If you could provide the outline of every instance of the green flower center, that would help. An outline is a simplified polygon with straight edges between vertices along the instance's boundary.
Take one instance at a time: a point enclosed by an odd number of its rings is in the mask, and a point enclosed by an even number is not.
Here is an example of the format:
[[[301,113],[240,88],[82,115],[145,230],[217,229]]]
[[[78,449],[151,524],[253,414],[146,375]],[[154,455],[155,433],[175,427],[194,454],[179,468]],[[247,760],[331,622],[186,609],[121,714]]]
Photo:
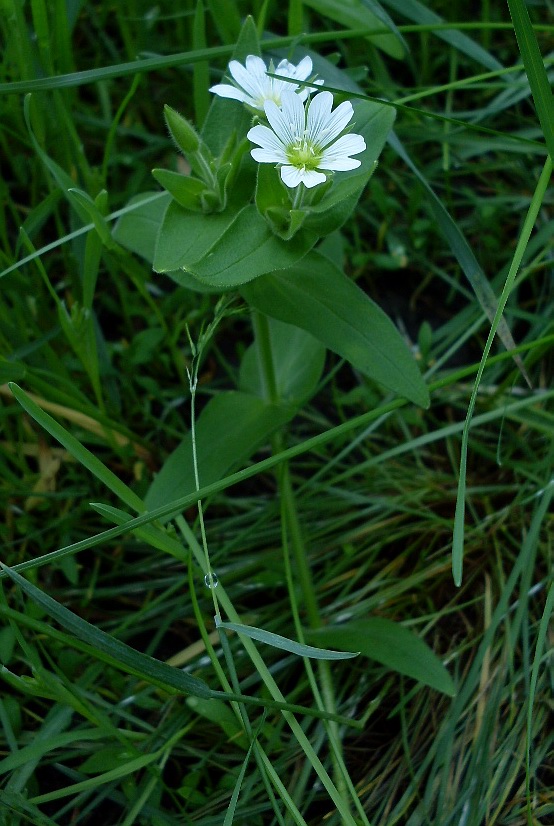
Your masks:
[[[312,169],[317,169],[321,160],[321,154],[317,146],[303,137],[297,138],[295,143],[290,145],[286,151],[287,157],[291,165],[299,168]]]

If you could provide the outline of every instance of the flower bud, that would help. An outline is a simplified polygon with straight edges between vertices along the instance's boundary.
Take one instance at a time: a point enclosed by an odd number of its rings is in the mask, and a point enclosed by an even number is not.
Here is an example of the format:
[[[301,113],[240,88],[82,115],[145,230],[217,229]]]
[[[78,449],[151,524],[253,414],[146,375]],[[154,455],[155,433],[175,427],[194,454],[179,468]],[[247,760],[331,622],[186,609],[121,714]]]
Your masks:
[[[164,108],[165,119],[171,135],[177,145],[185,154],[198,152],[200,146],[200,139],[192,125],[183,116],[167,105]]]

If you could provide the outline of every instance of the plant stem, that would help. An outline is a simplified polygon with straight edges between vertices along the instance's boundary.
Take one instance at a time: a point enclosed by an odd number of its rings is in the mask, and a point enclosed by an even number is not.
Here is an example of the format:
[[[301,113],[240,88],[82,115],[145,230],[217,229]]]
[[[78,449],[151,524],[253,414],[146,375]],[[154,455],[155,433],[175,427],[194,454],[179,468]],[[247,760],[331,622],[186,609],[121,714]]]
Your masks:
[[[299,584],[306,616],[310,628],[315,629],[322,627],[322,622],[307,553],[303,539],[288,462],[283,462],[277,474],[277,479],[282,508],[284,533],[290,537],[295,566],[295,580]],[[280,402],[268,317],[256,311],[253,315],[253,323],[263,397],[270,403],[276,404]],[[331,742],[331,755],[336,786],[344,802],[348,805],[348,786],[355,796],[354,790],[345,777],[345,770],[342,754],[342,747],[338,726],[334,723],[326,728]],[[321,688],[321,698],[323,709],[336,713],[336,704],[330,667],[328,662],[321,660],[317,662]],[[279,430],[272,438],[272,448],[274,455],[283,451],[285,447],[283,430]],[[293,607],[296,602],[295,586],[290,577],[287,577]],[[301,625],[297,621],[296,628],[299,639],[303,642]],[[316,694],[316,702],[320,698]],[[292,612],[298,617],[297,611]]]

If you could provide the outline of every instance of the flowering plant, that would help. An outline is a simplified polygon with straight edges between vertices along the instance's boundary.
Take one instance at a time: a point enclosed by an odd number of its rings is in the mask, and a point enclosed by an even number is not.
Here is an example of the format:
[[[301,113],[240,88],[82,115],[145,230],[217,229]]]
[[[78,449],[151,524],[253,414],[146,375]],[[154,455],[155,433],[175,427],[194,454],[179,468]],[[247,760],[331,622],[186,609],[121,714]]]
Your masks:
[[[318,76],[314,74],[315,56],[303,55],[295,63],[283,58],[276,64],[262,60],[254,23],[247,18],[228,69],[229,80],[211,86],[211,106],[200,131],[172,108],[165,107],[166,124],[174,141],[187,160],[187,172],[155,168],[153,175],[167,192],[152,197],[122,218],[115,230],[115,238],[151,260],[155,271],[192,290],[210,293],[237,292],[250,309],[254,323],[254,345],[246,352],[240,372],[239,391],[212,399],[199,418],[197,440],[201,456],[203,425],[206,421],[206,444],[217,430],[219,446],[233,442],[233,463],[240,461],[239,443],[243,445],[245,458],[271,432],[284,424],[314,391],[322,374],[326,349],[332,350],[363,374],[390,390],[425,406],[429,397],[415,360],[397,329],[381,309],[344,273],[341,264],[341,227],[349,220],[376,166],[377,159],[394,122],[394,108],[363,98],[354,85],[331,64],[317,57]],[[191,445],[182,445],[157,477],[146,503],[151,507],[194,489],[186,457]],[[203,483],[207,483],[230,470],[223,448],[216,459],[204,462]],[[330,77],[333,88],[344,88],[343,100],[336,100],[330,91],[322,88]],[[280,385],[281,365],[295,363],[296,369]],[[275,374],[260,379],[269,362]]]
[[[319,388],[328,348],[366,377],[422,406],[428,405],[428,392],[411,352],[391,320],[343,271],[341,228],[351,219],[394,122],[394,108],[369,100],[330,63],[306,54],[294,63],[284,58],[276,64],[262,60],[255,25],[247,18],[228,69],[229,80],[211,86],[212,102],[200,130],[169,106],[165,108],[166,123],[173,141],[186,158],[185,170],[155,169],[153,175],[166,191],[146,196],[142,203],[122,217],[115,231],[116,239],[152,261],[154,271],[193,291],[224,294],[215,307],[214,320],[205,328],[196,345],[190,338],[191,428],[154,478],[143,503],[150,512],[161,507],[166,516],[177,515],[185,497],[197,495],[203,550],[190,541],[213,597],[216,626],[224,647],[225,629],[303,656],[332,659],[356,654],[318,649],[239,622],[222,620],[219,598],[225,588],[212,569],[202,514],[202,488],[219,483],[269,441],[275,454],[285,453],[287,424]],[[252,321],[253,341],[243,353],[237,373],[237,388],[214,393],[196,420],[194,409],[200,355],[223,314],[229,311],[229,297],[238,294]],[[308,558],[300,541],[295,543],[295,570],[305,605],[312,605],[309,621],[313,629],[322,627]],[[277,484],[285,538],[291,525],[299,526],[292,480],[282,454]],[[343,815],[341,822],[355,825],[348,803],[322,771],[318,773]],[[335,712],[331,674],[322,667],[319,672],[328,710]],[[340,739],[329,729],[337,762],[337,777],[343,782]],[[299,726],[293,730],[311,757],[311,747]],[[193,533],[179,515],[176,522],[188,538]],[[345,90],[338,100],[324,84]],[[289,572],[291,602],[296,605],[295,589]],[[178,505],[174,514],[168,512],[168,502]],[[313,75],[314,62],[320,77]]]

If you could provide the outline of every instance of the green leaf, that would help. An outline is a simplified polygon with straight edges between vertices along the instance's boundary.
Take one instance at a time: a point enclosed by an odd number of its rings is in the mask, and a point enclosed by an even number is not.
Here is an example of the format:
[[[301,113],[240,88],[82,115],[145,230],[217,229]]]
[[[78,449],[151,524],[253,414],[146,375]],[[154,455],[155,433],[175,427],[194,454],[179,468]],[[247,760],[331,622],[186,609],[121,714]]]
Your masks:
[[[94,200],[85,192],[76,188],[72,187],[67,190],[68,198],[74,205],[79,213],[83,213],[94,225],[99,237],[104,245],[109,249],[115,249],[116,245],[111,234],[108,224]]]
[[[414,164],[394,132],[389,137],[389,142],[392,147],[409,167],[423,186],[428,196],[428,203],[437,225],[447,242],[470,284],[482,309],[491,322],[494,318],[498,302],[493,290],[464,236],[440,200],[427,182],[424,176]],[[508,351],[513,350],[516,346],[506,321],[501,318],[498,324],[497,332],[500,339]],[[530,383],[521,358],[516,354],[513,359],[530,385]]]
[[[554,97],[541,54],[525,3],[521,0],[508,0],[508,5],[513,22],[517,40],[529,82],[535,105],[550,157],[554,160]]]
[[[153,264],[155,248],[158,234],[168,207],[172,200],[171,194],[164,194],[156,200],[151,200],[151,196],[161,193],[144,192],[130,199],[127,206],[132,207],[136,204],[137,206],[119,218],[113,229],[113,238],[121,245]]]
[[[451,30],[436,30],[433,34],[456,48],[461,53],[466,55],[481,65],[493,71],[503,68],[502,64],[487,51],[462,32],[458,31],[454,25]],[[415,0],[382,0],[390,7],[403,17],[419,25],[434,24],[443,24],[445,20],[425,5]]]
[[[299,407],[313,395],[320,379],[324,366],[326,349],[318,340],[304,330],[270,318],[269,325],[271,347],[275,369],[275,381],[279,400],[287,404]],[[241,363],[239,385],[241,390],[264,398],[264,389],[258,349],[254,343],[247,350]]]
[[[270,434],[292,418],[296,408],[280,407],[270,405],[252,395],[235,391],[217,394],[210,400],[196,422],[196,444],[200,483],[202,487],[222,478],[233,468],[240,465],[255,452],[258,447],[265,442]],[[154,480],[145,498],[145,505],[151,510],[167,502],[196,491],[193,464],[192,439],[190,432],[168,458]]]
[[[153,267],[156,272],[162,273],[175,271],[181,268],[188,268],[196,261],[207,256],[214,245],[236,218],[236,211],[229,209],[223,212],[206,215],[187,210],[172,200],[168,205],[159,230],[154,256]]]
[[[147,524],[134,530],[138,538],[155,548],[171,555],[182,562],[187,562],[188,558],[188,553],[183,547],[181,543],[168,534],[165,529],[161,529],[153,524]],[[134,517],[122,510],[109,505],[98,503],[90,503],[90,507],[109,520],[110,522],[114,522],[118,525],[123,525]]]
[[[132,198],[128,204],[129,211],[124,214],[118,221],[113,230],[113,237],[118,243],[139,255],[153,265],[158,238],[168,207],[175,202],[169,193],[151,193],[145,192]],[[167,276],[171,278],[177,283],[190,289],[201,292],[213,292],[208,287],[181,270],[167,271]],[[137,206],[133,209],[135,202]]]
[[[116,769],[124,768],[130,761],[140,756],[140,751],[118,743],[104,747],[92,753],[84,762],[79,765],[79,771],[85,774],[99,774]]]
[[[296,642],[278,634],[255,627],[238,623],[220,621],[216,618],[216,627],[231,630],[255,640],[297,655],[314,659],[327,660],[341,660],[355,658],[360,652],[328,650]]]
[[[405,51],[402,39],[388,16],[375,3],[359,0],[304,0],[307,6],[311,7],[319,14],[327,17],[343,26],[354,29],[365,28],[379,30],[385,28],[394,29],[394,34],[383,34],[369,35],[367,39],[373,44],[390,56],[400,60],[404,55]],[[372,7],[379,16],[371,10]]]
[[[86,468],[131,508],[139,512],[144,511],[144,505],[141,499],[122,481],[110,470],[90,451],[85,447],[71,434],[42,409],[17,385],[12,383],[9,387],[15,398],[31,417],[49,433],[61,444]]]
[[[327,347],[337,353],[370,378],[421,406],[427,407],[429,403],[428,391],[413,357],[399,332],[383,311],[355,284],[329,260],[316,252],[312,252],[298,265],[282,273],[273,273],[242,287],[241,292],[251,306],[272,317],[307,330]]]
[[[196,697],[188,697],[186,703],[198,715],[221,727],[225,733],[229,740],[233,740],[239,747],[245,749],[249,746],[245,736],[245,732],[237,718],[229,706],[225,703],[221,701],[212,699],[208,700]]]
[[[217,241],[207,249],[202,257],[180,266],[204,283],[223,289],[239,286],[273,270],[287,269],[298,262],[313,247],[317,240],[316,233],[301,230],[291,239],[286,241],[274,235],[267,223],[260,215],[254,205],[248,205],[242,209]],[[207,216],[205,220],[211,220],[212,216]]]
[[[136,650],[107,634],[79,617],[33,585],[16,572],[0,562],[2,569],[10,579],[20,586],[22,591],[45,610],[47,614],[64,628],[84,642],[92,646],[99,652],[100,658],[150,683],[156,684],[166,690],[173,689],[183,693],[206,698],[212,697],[213,693],[206,683],[183,672]]]
[[[179,173],[160,168],[152,170],[152,175],[172,196],[177,203],[187,209],[198,212],[202,212],[202,205],[200,201],[200,196],[206,188],[206,184],[199,179],[183,175]]]
[[[403,626],[384,618],[370,618],[366,620],[347,622],[338,626],[329,626],[306,633],[310,640],[333,646],[340,649],[359,650],[362,655],[374,660],[401,674],[408,676],[449,696],[455,696],[455,689],[452,679],[443,664],[426,643]]]

